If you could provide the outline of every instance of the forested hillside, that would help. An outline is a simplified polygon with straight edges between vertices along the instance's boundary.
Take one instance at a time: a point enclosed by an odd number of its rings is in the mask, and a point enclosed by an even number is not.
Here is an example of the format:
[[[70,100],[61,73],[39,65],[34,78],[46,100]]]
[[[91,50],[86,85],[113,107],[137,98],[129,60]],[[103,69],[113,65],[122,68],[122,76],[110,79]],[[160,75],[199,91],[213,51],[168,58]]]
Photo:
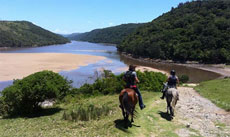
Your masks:
[[[25,21],[0,21],[0,47],[31,47],[47,45],[58,44],[63,44],[69,42],[69,40],[59,35],[53,33],[44,29],[29,22]]]
[[[118,46],[118,50],[125,52],[130,53],[135,56],[149,57],[156,59],[167,59],[184,62],[185,61],[197,61],[205,63],[230,63],[230,1],[226,0],[200,0],[196,1],[188,2],[184,3],[180,3],[177,8],[172,8],[170,12],[166,13],[159,17],[155,19],[151,22],[140,28],[130,35]]]
[[[118,44],[127,36],[131,33],[135,31],[137,27],[144,25],[142,24],[133,24],[129,23],[131,24],[124,24],[112,27],[105,28],[101,29],[96,29],[89,32],[78,34],[69,35],[68,38],[72,40],[86,41],[90,42],[101,43],[107,43]]]

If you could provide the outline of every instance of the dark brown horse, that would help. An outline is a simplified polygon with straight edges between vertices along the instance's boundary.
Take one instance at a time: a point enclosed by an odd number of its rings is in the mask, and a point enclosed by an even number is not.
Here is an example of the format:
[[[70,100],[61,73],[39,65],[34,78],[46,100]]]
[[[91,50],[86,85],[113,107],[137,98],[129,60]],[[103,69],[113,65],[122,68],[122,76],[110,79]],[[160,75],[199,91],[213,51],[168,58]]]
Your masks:
[[[119,98],[120,104],[120,108],[122,109],[122,113],[125,120],[128,120],[129,115],[131,115],[131,122],[134,122],[133,119],[135,108],[136,103],[137,105],[138,99],[138,98],[135,91],[133,89],[127,88],[125,89],[123,89],[120,94]]]

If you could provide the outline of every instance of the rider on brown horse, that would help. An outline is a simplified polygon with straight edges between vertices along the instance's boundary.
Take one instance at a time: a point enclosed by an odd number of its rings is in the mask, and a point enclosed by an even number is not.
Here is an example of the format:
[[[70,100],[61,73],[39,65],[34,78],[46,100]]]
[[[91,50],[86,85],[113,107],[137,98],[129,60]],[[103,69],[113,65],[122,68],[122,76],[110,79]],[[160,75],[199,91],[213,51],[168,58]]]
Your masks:
[[[176,73],[175,70],[171,70],[170,75],[167,80],[168,84],[167,86],[170,88],[177,88],[177,84],[179,84],[179,80],[177,76],[176,77]],[[163,91],[162,90],[163,94],[161,98],[162,99],[164,99],[165,95],[165,92],[167,91]]]
[[[127,70],[126,72],[123,78],[123,79],[126,83],[126,88],[130,88],[134,90],[138,95],[138,97],[140,109],[144,109],[145,107],[145,105],[143,103],[142,97],[140,92],[136,84],[137,83],[139,83],[139,78],[138,80],[137,75],[135,71],[136,66],[132,65],[130,65],[129,68],[128,72]]]

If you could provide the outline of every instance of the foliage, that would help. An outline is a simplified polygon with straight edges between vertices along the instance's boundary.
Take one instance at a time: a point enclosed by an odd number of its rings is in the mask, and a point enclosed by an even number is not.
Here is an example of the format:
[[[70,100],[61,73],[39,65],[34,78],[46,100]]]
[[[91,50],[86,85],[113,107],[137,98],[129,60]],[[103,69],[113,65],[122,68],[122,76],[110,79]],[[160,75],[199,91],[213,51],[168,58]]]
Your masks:
[[[177,120],[170,121],[166,120],[167,117],[165,100],[160,100],[161,92],[149,92],[141,91],[144,102],[147,107],[140,111],[137,103],[136,109],[137,111],[134,124],[130,125],[131,127],[123,121],[121,110],[118,106],[119,106],[118,96],[117,94],[105,96],[98,96],[89,98],[85,98],[78,101],[79,103],[84,104],[92,104],[100,106],[107,105],[113,109],[109,113],[109,115],[100,117],[101,118],[97,120],[83,121],[78,121],[74,122],[62,119],[64,111],[73,110],[71,106],[77,106],[76,102],[72,102],[67,104],[57,104],[62,110],[54,114],[32,118],[20,118],[22,117],[11,119],[0,119],[0,136],[3,137],[7,136],[10,137],[18,136],[23,137],[39,136],[52,137],[76,137],[80,136],[85,137],[85,136],[94,137],[98,136],[103,137],[121,137],[130,136],[134,137],[145,136],[151,136],[151,135],[163,137],[164,136],[176,136],[177,130],[184,130],[184,125],[179,123]],[[200,134],[194,134],[198,136]]]
[[[21,80],[15,80],[12,86],[6,88],[2,91],[2,95],[0,103],[0,108],[6,112],[1,112],[2,114],[6,114],[10,116],[15,115],[23,115],[32,114],[39,110],[40,108],[39,103],[40,103],[48,99],[62,99],[69,92],[71,87],[70,84],[71,82],[68,81],[58,74],[51,71],[42,71],[30,75],[26,77]]]
[[[178,76],[180,84],[181,83],[187,83],[189,80],[189,76],[187,75],[180,75],[182,76]]]
[[[77,89],[72,89],[75,91],[71,91],[76,94],[91,95],[98,95],[102,94],[104,95],[116,93],[120,93],[120,92],[123,88],[125,83],[124,82],[122,79],[122,75],[117,75],[119,76],[114,75],[111,71],[107,70],[104,70],[104,72],[103,77],[99,78],[92,84],[85,84],[79,88]]]
[[[207,98],[217,105],[218,106],[228,111],[230,111],[230,79],[228,78],[224,78],[226,79],[220,79],[208,81],[200,83],[195,89],[203,96]]]
[[[69,42],[69,40],[59,35],[53,33],[44,29],[29,22],[25,21],[0,21],[0,47],[32,47],[48,45],[59,44],[63,44]]]
[[[105,73],[104,77],[100,78],[99,78],[92,84],[85,84],[81,87],[77,89],[74,89],[70,92],[73,94],[90,96],[93,95],[105,95],[117,93],[121,93],[119,92],[125,87],[125,83],[122,78],[123,78],[124,73],[123,73],[119,75],[114,75],[111,71],[105,70],[104,73]],[[167,78],[166,75],[162,74],[163,73],[151,72],[147,71],[143,72],[137,71],[137,75],[140,81],[140,82],[138,85],[140,89],[152,91],[157,92],[162,88],[162,83],[166,81]]]
[[[143,72],[137,71],[137,75],[139,80],[140,80],[140,84],[139,85],[140,89],[145,90],[157,92],[161,92],[160,91],[162,88],[163,84],[166,80],[167,79],[166,75],[163,74],[158,72],[145,71]]]
[[[199,0],[184,3],[180,3],[178,7],[173,9],[169,12],[162,15],[151,22],[144,25],[140,27],[134,32],[125,38],[122,43],[117,46],[119,51],[129,53],[135,56],[147,57],[157,59],[167,59],[184,62],[185,61],[197,61],[205,63],[229,63],[230,61],[230,1],[224,0]]]
[[[89,32],[83,33],[75,33],[66,37],[70,38],[68,39],[74,40],[85,41],[97,43],[108,43],[117,44],[121,43],[121,42],[126,36],[135,31],[136,28],[143,25],[144,24],[133,24],[129,23],[131,24],[124,24],[112,27],[110,27],[102,29],[96,29]]]
[[[75,106],[75,108],[71,110],[66,112],[66,110],[63,114],[63,117],[61,117],[65,120],[76,121],[86,121],[100,119],[100,117],[108,115],[111,109],[108,105],[96,106],[94,104],[84,105],[83,104]]]

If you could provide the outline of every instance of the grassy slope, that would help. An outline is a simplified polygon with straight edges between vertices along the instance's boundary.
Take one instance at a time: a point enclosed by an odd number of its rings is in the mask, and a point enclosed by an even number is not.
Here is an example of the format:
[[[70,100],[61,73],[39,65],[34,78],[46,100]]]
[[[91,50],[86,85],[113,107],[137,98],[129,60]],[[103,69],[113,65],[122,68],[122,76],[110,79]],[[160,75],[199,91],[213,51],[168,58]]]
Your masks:
[[[204,82],[202,82],[199,86],[195,87],[196,91],[197,91],[203,96],[207,98],[217,105],[218,106],[228,111],[230,111],[230,80],[229,78],[227,79],[221,79],[215,80]]]
[[[71,108],[75,104],[67,104],[69,105],[61,104],[59,105],[62,110],[56,113],[52,114],[52,110],[47,111],[53,115],[48,115],[39,117],[31,118],[0,119],[0,136],[26,136],[60,136],[64,137],[65,136],[152,136],[150,135],[159,136],[178,136],[174,131],[184,127],[179,124],[175,118],[173,121],[168,121],[165,113],[166,109],[165,101],[159,99],[161,93],[143,92],[144,101],[147,106],[145,110],[140,111],[138,106],[137,109],[138,113],[134,121],[135,121],[132,127],[125,125],[122,119],[121,111],[118,106],[118,95],[114,95],[104,96],[94,98],[86,99],[76,102],[76,104],[79,102],[84,103],[109,104],[113,109],[110,115],[100,119],[101,120],[95,120],[83,122],[73,122],[62,120],[62,116],[65,109]]]
[[[117,26],[109,27],[101,29],[96,29],[89,32],[77,34],[76,33],[72,35],[67,36],[69,39],[74,40],[86,41],[90,42],[99,43],[108,43],[117,44],[121,43],[122,40],[131,33],[133,32],[139,27],[144,25],[144,23],[134,24],[135,23],[130,23],[128,24],[122,24]]]
[[[26,21],[0,21],[0,47],[31,47],[48,45],[57,44],[63,44],[69,42],[69,40],[59,35],[53,33],[40,27],[35,25],[30,22]]]

